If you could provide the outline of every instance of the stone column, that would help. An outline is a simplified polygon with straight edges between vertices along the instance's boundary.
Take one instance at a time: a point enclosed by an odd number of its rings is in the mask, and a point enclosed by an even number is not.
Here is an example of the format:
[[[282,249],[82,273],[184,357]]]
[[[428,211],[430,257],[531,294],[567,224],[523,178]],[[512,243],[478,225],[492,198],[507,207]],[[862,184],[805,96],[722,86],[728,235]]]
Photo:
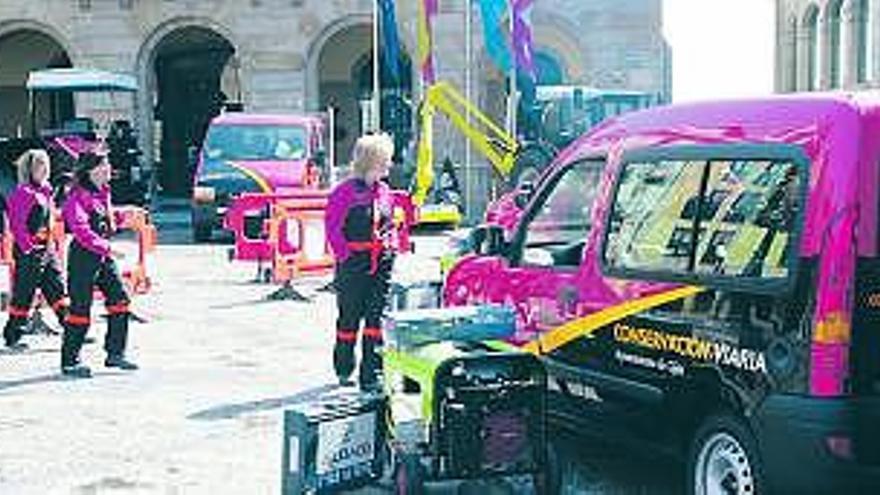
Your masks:
[[[868,52],[868,56],[871,60],[870,66],[871,70],[867,75],[870,82],[875,86],[880,80],[880,0],[870,0],[868,3],[869,20],[868,25],[868,44],[871,48]]]
[[[830,32],[832,25],[828,17],[827,9],[822,9],[818,16],[817,28],[818,32],[817,50],[819,54],[819,58],[817,70],[819,75],[818,80],[818,85],[815,89],[826,90],[832,86],[831,75],[831,56],[832,52]]]
[[[808,90],[811,84],[810,77],[810,65],[815,62],[811,60],[810,47],[811,38],[810,33],[810,27],[801,22],[797,24],[796,39],[796,59],[797,73],[796,90]],[[820,67],[814,67],[814,71],[818,71]]]
[[[841,22],[840,31],[840,41],[841,53],[839,54],[840,60],[840,78],[842,88],[850,89],[855,87],[857,83],[857,70],[859,46],[858,45],[858,25],[855,6],[855,0],[845,0],[842,6],[840,17]]]
[[[789,92],[796,91],[797,87],[797,75],[795,71],[798,69],[798,54],[797,25],[795,19],[782,20],[778,25],[776,75],[776,92]]]

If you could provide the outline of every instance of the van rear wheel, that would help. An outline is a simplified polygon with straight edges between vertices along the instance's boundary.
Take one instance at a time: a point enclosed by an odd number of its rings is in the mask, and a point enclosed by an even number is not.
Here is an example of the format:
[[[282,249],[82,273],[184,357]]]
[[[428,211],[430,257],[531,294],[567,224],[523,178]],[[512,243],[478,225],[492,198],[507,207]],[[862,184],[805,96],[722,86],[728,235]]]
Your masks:
[[[716,415],[708,418],[700,427],[695,434],[688,459],[688,492],[694,495],[755,495],[764,493],[763,471],[754,437],[741,420],[729,415]]]

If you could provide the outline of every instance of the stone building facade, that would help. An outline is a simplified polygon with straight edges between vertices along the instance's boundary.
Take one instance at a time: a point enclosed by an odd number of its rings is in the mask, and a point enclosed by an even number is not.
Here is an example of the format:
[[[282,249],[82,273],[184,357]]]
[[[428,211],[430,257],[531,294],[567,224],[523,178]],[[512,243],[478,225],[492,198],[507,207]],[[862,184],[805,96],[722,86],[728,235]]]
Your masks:
[[[783,92],[870,88],[880,86],[880,0],[776,0],[776,60],[775,87],[778,92]]]
[[[138,78],[140,89],[134,96],[116,95],[111,99],[97,95],[78,95],[74,105],[77,115],[128,115],[135,124],[150,163],[156,162],[165,190],[184,196],[188,187],[184,148],[199,143],[207,118],[215,113],[223,100],[241,100],[248,111],[283,112],[317,111],[333,104],[339,124],[347,128],[337,149],[342,159],[358,131],[359,102],[370,83],[373,0],[1,0],[0,5],[0,136],[15,134],[26,128],[25,74],[31,69],[52,66],[90,67],[130,73]],[[669,49],[662,35],[662,0],[537,0],[533,16],[536,58],[562,82],[649,91],[668,101],[671,91]],[[479,8],[472,8],[470,31],[466,27],[468,0],[439,0],[440,11],[434,30],[437,75],[463,88],[469,76],[472,99],[499,119],[499,95],[505,93],[504,75],[495,70],[484,52]],[[415,60],[417,0],[397,0],[397,20],[405,59]],[[464,138],[441,125],[435,136],[442,148],[460,154],[464,148]],[[415,68],[404,81],[416,100],[420,89]],[[64,104],[43,102],[42,119],[64,110]]]

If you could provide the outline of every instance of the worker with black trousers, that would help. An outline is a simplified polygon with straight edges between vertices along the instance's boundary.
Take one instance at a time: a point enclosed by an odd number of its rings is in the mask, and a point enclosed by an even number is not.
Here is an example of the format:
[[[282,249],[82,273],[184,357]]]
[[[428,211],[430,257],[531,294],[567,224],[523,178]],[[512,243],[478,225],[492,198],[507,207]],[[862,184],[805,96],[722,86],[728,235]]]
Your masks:
[[[80,155],[77,162],[75,183],[64,204],[63,215],[66,227],[72,235],[67,257],[69,290],[71,304],[63,339],[61,357],[62,374],[76,377],[91,377],[91,369],[80,362],[80,351],[91,322],[91,309],[94,287],[98,288],[103,294],[108,315],[108,327],[104,345],[107,356],[104,363],[106,367],[133,371],[139,367],[125,357],[130,316],[129,300],[115,261],[123,255],[111,247],[110,238],[114,231],[116,222],[111,207],[109,182],[111,177],[111,166],[103,152],[88,152]]]
[[[64,327],[69,304],[57,254],[51,244],[51,235],[54,206],[52,198],[53,192],[48,180],[51,173],[50,157],[43,149],[31,149],[22,154],[17,163],[18,184],[8,198],[10,230],[13,236],[13,250],[14,270],[11,302],[8,307],[9,317],[4,328],[3,334],[6,347],[15,350],[27,349],[27,345],[20,340],[30,314],[36,290],[40,290]]]
[[[393,223],[393,201],[390,188],[383,180],[388,176],[394,150],[393,142],[387,134],[360,136],[354,147],[352,165],[352,177],[338,184],[330,194],[325,216],[327,240],[336,260],[336,286],[338,314],[333,362],[336,374],[341,385],[352,385],[351,377],[356,365],[354,351],[358,336],[361,332],[361,362],[358,378],[361,390],[375,390],[381,382],[383,333],[381,325],[381,318],[389,297],[390,281],[396,243],[396,233]]]

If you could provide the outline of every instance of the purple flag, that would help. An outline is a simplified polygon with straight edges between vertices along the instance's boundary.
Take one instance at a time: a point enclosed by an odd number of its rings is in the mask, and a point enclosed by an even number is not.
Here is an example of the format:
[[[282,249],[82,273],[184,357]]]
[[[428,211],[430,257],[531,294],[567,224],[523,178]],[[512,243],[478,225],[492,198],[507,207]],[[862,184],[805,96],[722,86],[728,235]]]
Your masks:
[[[438,5],[437,0],[421,0],[420,5],[417,36],[419,64],[421,68],[422,79],[426,85],[433,84],[435,78],[434,59],[432,51],[432,32],[433,18],[437,15],[438,9]]]
[[[519,71],[533,81],[536,81],[536,71],[533,58],[532,25],[531,20],[531,16],[534,0],[513,0],[513,25],[512,36],[516,65]]]

